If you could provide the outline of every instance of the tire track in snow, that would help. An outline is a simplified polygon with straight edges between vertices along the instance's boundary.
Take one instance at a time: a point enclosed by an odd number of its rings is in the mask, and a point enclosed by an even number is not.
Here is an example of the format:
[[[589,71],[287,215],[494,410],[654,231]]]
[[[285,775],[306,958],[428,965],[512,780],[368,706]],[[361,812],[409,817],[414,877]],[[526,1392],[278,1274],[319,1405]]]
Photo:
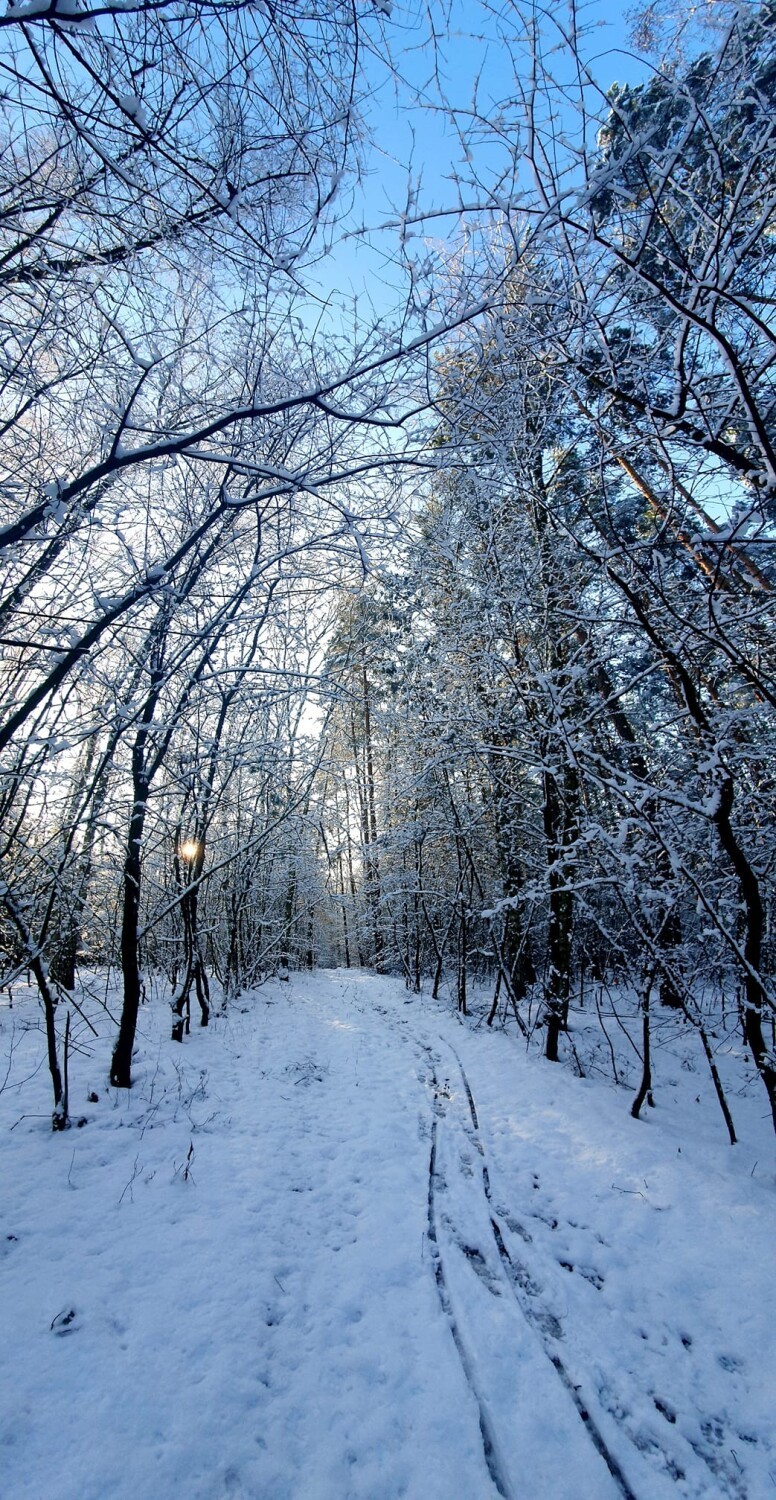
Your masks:
[[[592,1446],[605,1464],[623,1500],[638,1499],[621,1465],[610,1448],[583,1395],[584,1385],[575,1381],[569,1367],[558,1352],[557,1341],[564,1337],[560,1322],[541,1296],[542,1289],[515,1251],[513,1238],[508,1246],[499,1216],[512,1235],[531,1241],[527,1233],[503,1208],[494,1204],[489,1171],[480,1134],[478,1111],[469,1080],[455,1046],[444,1037],[438,1034],[431,1040],[452,1052],[461,1077],[474,1134],[463,1124],[463,1134],[480,1156],[484,1196],[489,1223],[503,1277],[525,1322],[537,1333],[541,1350],[568,1394]],[[383,1005],[369,1007],[380,1016],[399,1041],[425,1052],[430,1075],[421,1080],[439,1090],[435,1067],[441,1065],[441,1057],[428,1040],[423,1040],[405,1018]],[[743,1490],[718,1468],[702,1446],[686,1436],[679,1446],[689,1444],[694,1460],[701,1459],[715,1485],[714,1493],[743,1497]],[[670,1451],[660,1446],[662,1477],[675,1484],[693,1472],[689,1454],[675,1453],[675,1462]],[[440,1218],[450,1232],[452,1241],[467,1259],[471,1269],[481,1276],[486,1257],[461,1238],[454,1225]],[[477,1356],[476,1340],[469,1356],[463,1357],[459,1318],[453,1335],[467,1378],[481,1412],[484,1407],[469,1372]],[[608,1414],[642,1458],[653,1452],[657,1458],[659,1444],[643,1445],[612,1410]],[[445,1095],[437,1094],[437,1114],[433,1126],[434,1148],[431,1155],[436,1166],[440,1122],[447,1114],[447,1107],[439,1107]],[[444,1308],[449,1321],[454,1321],[449,1290]],[[692,1490],[693,1495],[709,1494],[707,1485]],[[510,1484],[505,1466],[500,1484]],[[485,1419],[492,1439],[493,1422]],[[689,1463],[689,1470],[677,1466]]]
[[[456,1318],[445,1274],[438,1234],[436,1201],[437,1179],[437,1167],[436,1163],[439,1117],[435,1114],[432,1124],[428,1192],[428,1239],[439,1300],[448,1323],[464,1374],[477,1406],[485,1461],[494,1486],[503,1500],[514,1500],[514,1492],[509,1480],[487,1407],[478,1389],[473,1370],[473,1363]],[[431,1084],[438,1089],[436,1077],[432,1074]]]
[[[624,1500],[638,1500],[618,1460],[611,1451],[571,1375],[555,1349],[550,1346],[549,1338],[559,1336],[550,1332],[552,1315],[545,1309],[532,1316],[527,1312],[517,1291],[518,1286],[526,1291],[526,1279],[531,1283],[526,1268],[515,1262],[509,1252],[495,1214],[489,1171],[480,1135],[479,1118],[472,1090],[463,1064],[451,1043],[445,1042],[455,1059],[460,1072],[475,1133],[474,1142],[480,1156],[483,1188],[487,1202],[489,1222],[498,1254],[515,1301],[525,1319],[536,1332],[547,1357],[572,1400],[588,1437],[607,1467]]]
[[[455,1058],[462,1080],[474,1131],[473,1141],[481,1159],[483,1190],[487,1201],[492,1234],[516,1302],[527,1321],[535,1328],[545,1353],[572,1399],[592,1442],[607,1465],[625,1500],[638,1500],[621,1466],[609,1449],[605,1439],[580,1393],[582,1388],[574,1379],[551,1342],[564,1336],[553,1314],[540,1306],[535,1310],[525,1306],[519,1293],[535,1299],[539,1290],[526,1268],[509,1251],[496,1216],[498,1212],[493,1202],[490,1177],[480,1132],[478,1112],[471,1087],[463,1064],[454,1046],[444,1038],[439,1038]],[[733,1496],[744,1493],[735,1483],[732,1489],[729,1477],[721,1475],[702,1447],[691,1439],[686,1439],[694,1455],[702,1461],[715,1485],[722,1484],[724,1494]],[[670,1455],[663,1450],[667,1473],[675,1482],[676,1474],[672,1472]],[[510,1230],[525,1233],[507,1219]],[[633,1443],[634,1437],[623,1427],[624,1435]]]
[[[515,1495],[485,1401],[479,1390],[474,1371],[474,1361],[463,1336],[454,1308],[442,1257],[436,1200],[438,1181],[437,1158],[440,1119],[446,1118],[449,1096],[441,1090],[436,1070],[439,1059],[428,1042],[415,1035],[413,1039],[426,1055],[430,1071],[426,1081],[434,1090],[428,1182],[428,1238],[437,1290],[442,1308],[448,1322],[465,1378],[477,1405],[485,1461],[497,1491],[506,1500],[512,1500]],[[460,1058],[451,1043],[438,1038],[452,1052],[461,1075],[475,1133],[474,1141],[481,1159],[482,1179],[491,1229],[502,1266],[515,1301],[526,1322],[538,1332],[543,1350],[571,1398],[589,1439],[607,1467],[624,1500],[638,1500],[618,1461],[611,1452],[560,1357],[548,1345],[547,1325],[557,1321],[546,1309],[530,1317],[517,1294],[517,1284],[532,1284],[524,1268],[516,1265],[509,1253],[495,1215],[489,1172],[479,1131],[479,1119],[471,1086]],[[460,1247],[471,1263],[472,1252],[461,1240]],[[386,1008],[378,1007],[386,1021],[391,1018]],[[400,1040],[407,1041],[409,1037],[399,1031]]]

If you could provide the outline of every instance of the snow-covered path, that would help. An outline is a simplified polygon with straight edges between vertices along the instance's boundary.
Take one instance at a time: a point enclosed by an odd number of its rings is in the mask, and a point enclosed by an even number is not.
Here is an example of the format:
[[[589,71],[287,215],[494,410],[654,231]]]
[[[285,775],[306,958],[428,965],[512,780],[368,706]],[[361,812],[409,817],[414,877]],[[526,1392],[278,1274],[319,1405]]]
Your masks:
[[[52,1139],[43,1120],[22,1119],[13,1081],[33,1040],[19,1015],[11,1080],[2,1097],[6,1167],[0,1248],[0,1308],[6,1353],[0,1421],[0,1492],[5,1500],[217,1500],[230,1496],[267,1500],[490,1500],[603,1500],[776,1495],[776,1456],[768,1441],[774,1394],[773,1188],[761,1164],[757,1181],[714,1138],[694,1151],[680,1132],[630,1121],[619,1095],[528,1059],[509,1038],[459,1026],[447,1008],[412,999],[398,982],[342,971],[269,986],[180,1049],[167,1042],[165,1008],[149,1009],[136,1085],[129,1097],[104,1089],[104,1057],[78,1065],[79,1108],[89,1124]]]

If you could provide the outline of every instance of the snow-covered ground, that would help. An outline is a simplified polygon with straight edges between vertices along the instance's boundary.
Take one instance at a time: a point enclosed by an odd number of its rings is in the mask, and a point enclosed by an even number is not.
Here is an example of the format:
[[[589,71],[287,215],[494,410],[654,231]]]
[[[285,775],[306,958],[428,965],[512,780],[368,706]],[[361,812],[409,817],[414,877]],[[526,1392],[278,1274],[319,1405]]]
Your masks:
[[[341,970],[268,984],[178,1046],[168,1041],[169,1013],[161,998],[144,1008],[134,1090],[120,1094],[105,1085],[112,1028],[97,1009],[99,1041],[82,1029],[72,1067],[72,1130],[52,1136],[48,1085],[34,999],[20,989],[0,1013],[0,1143],[4,1166],[0,1221],[0,1496],[9,1500],[396,1500],[512,1500],[776,1496],[774,1329],[774,1157],[764,1100],[726,1062],[740,1144],[731,1149],[693,1037],[658,1061],[657,1108],[633,1122],[626,1091],[528,1056],[520,1039],[455,1019],[448,1004],[409,996],[400,982]]]

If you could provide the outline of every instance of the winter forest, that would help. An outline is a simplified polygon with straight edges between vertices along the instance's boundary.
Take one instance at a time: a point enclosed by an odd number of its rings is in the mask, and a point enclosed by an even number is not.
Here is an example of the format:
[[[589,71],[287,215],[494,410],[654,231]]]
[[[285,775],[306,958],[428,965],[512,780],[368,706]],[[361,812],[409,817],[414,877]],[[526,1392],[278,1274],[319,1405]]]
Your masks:
[[[776,1496],[773,1250],[776,1090],[776,0],[657,0],[614,18],[598,0],[431,0],[9,0],[0,20],[0,910],[0,1320],[8,1333],[0,1396],[0,1492],[8,1500],[491,1500],[703,1500]]]

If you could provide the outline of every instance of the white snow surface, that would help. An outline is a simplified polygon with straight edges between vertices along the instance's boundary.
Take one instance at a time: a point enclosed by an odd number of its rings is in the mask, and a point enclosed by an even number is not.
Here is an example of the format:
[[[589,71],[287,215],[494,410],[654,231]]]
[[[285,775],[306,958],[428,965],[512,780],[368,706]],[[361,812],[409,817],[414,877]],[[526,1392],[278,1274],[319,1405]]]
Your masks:
[[[448,1003],[409,995],[400,981],[338,970],[271,981],[177,1045],[169,1041],[169,1011],[160,996],[143,1008],[132,1091],[114,1091],[105,1084],[113,1029],[92,1004],[99,1042],[81,1028],[71,1066],[72,1129],[53,1136],[39,1019],[32,993],[19,987],[0,1013],[0,1144],[4,1158],[0,1210],[0,1496],[9,1500],[477,1500],[598,1500],[776,1496],[774,1341],[774,1161],[763,1093],[732,1100],[742,1141],[731,1149],[711,1091],[688,1050],[641,1122],[628,1117],[629,1092],[528,1056],[520,1038],[455,1018]]]

